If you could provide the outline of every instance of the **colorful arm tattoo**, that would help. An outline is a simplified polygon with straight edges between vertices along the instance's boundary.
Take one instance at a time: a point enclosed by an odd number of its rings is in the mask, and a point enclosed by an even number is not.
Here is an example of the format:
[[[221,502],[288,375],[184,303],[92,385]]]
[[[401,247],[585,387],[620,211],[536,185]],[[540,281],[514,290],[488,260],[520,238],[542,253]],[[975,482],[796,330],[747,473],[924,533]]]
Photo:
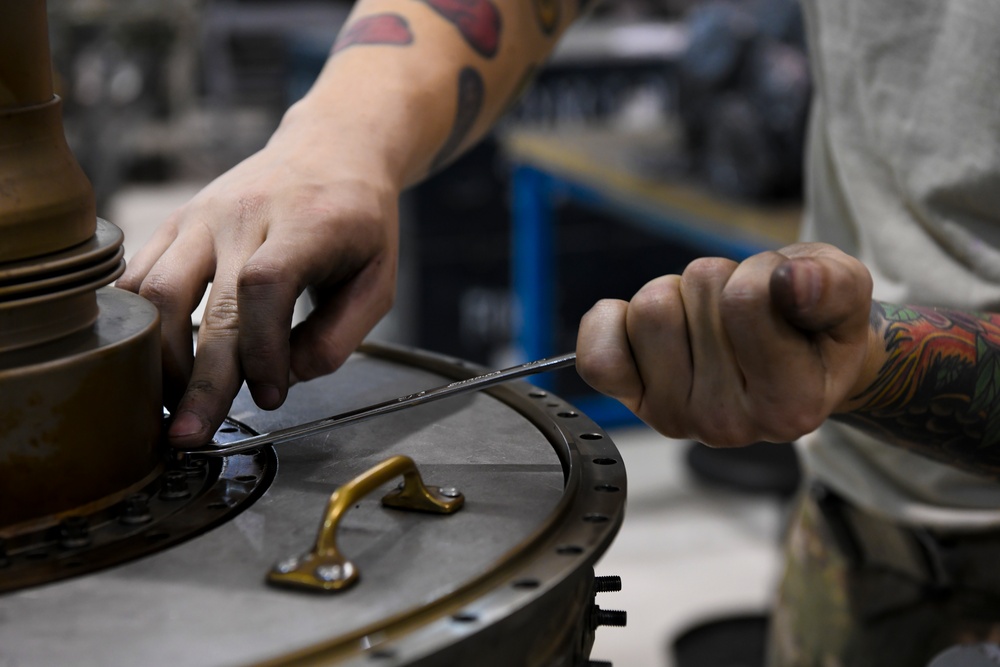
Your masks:
[[[345,29],[337,39],[331,53],[335,54],[349,47],[356,45],[410,45],[413,41],[413,36],[405,19],[397,14],[375,14],[360,18]]]
[[[451,133],[434,159],[431,166],[431,171],[435,171],[454,156],[474,124],[483,104],[484,94],[484,82],[478,71],[471,67],[465,67],[459,72],[458,81],[458,94],[456,114]]]
[[[892,443],[974,472],[1000,475],[1000,315],[873,303],[872,324],[881,333],[888,355],[874,383],[855,399],[860,405],[838,419],[872,432]]]
[[[457,27],[464,40],[480,55],[487,58],[492,58],[498,50],[501,27],[501,18],[498,8],[489,0],[421,0],[435,11]]]

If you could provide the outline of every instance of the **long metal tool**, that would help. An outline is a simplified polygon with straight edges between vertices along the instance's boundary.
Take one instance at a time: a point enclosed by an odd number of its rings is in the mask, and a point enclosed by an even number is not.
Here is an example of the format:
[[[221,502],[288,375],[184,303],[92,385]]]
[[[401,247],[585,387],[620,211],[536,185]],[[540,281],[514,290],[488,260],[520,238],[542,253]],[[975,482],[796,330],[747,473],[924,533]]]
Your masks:
[[[575,352],[564,355],[538,360],[454,382],[434,388],[410,394],[373,405],[355,409],[341,414],[220,445],[210,445],[178,451],[182,453],[212,456],[224,456],[238,453],[268,445],[276,445],[306,436],[331,430],[349,424],[364,421],[372,418],[456,395],[481,390],[505,382],[544,372],[558,369],[574,364],[576,359]]]

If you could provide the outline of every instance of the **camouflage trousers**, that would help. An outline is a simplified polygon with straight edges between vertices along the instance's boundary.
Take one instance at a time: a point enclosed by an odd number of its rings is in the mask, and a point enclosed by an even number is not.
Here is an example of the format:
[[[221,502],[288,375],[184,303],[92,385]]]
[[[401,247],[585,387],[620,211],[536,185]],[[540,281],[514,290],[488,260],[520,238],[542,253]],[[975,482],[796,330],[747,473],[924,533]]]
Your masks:
[[[854,508],[818,485],[799,497],[786,542],[786,569],[771,622],[767,667],[925,667],[937,654],[956,644],[1000,641],[1000,531],[945,535],[904,528]]]

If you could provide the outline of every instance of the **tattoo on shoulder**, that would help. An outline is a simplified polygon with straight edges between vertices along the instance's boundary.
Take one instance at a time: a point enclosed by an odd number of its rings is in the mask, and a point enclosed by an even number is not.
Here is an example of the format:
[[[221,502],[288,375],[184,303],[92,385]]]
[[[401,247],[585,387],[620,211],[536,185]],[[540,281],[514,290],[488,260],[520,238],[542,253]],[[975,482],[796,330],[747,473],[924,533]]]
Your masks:
[[[397,14],[385,13],[365,16],[361,17],[345,28],[336,41],[331,54],[335,54],[354,45],[410,45],[413,41],[413,36],[406,19]]]
[[[421,0],[457,28],[465,41],[480,55],[491,59],[498,51],[502,23],[500,12],[494,3],[489,0]]]
[[[934,458],[980,473],[1000,474],[1000,315],[878,303],[874,301],[872,323],[882,335],[887,356],[875,382],[859,396],[860,406],[839,419],[877,434],[889,441]]]
[[[435,171],[446,163],[455,155],[475,123],[483,104],[485,89],[482,77],[477,70],[471,67],[465,67],[459,72],[458,81],[458,89],[456,113],[451,132],[444,144],[437,154],[432,163],[431,170]]]

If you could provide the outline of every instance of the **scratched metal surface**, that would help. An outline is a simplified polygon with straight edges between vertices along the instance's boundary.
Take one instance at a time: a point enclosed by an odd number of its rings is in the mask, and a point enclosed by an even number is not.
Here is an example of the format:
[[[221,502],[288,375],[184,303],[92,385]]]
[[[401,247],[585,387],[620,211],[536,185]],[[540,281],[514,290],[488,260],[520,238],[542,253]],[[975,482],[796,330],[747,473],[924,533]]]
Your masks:
[[[480,574],[530,535],[550,514],[563,493],[563,471],[549,442],[525,417],[488,395],[476,394],[452,398],[280,446],[276,481],[259,501],[230,522],[170,550],[118,568],[0,597],[0,666],[33,665],[240,665],[287,653],[367,625],[449,593]],[[394,453],[414,457],[427,484],[458,487],[466,494],[466,508],[450,517],[404,513],[380,507],[378,493],[363,500],[343,521],[339,545],[361,568],[361,582],[350,591],[336,596],[317,596],[267,587],[263,578],[274,561],[303,552],[312,544],[328,495],[338,486]],[[443,383],[446,377],[358,354],[334,375],[292,388],[286,407],[270,413],[256,409],[244,391],[231,415],[262,433]]]

